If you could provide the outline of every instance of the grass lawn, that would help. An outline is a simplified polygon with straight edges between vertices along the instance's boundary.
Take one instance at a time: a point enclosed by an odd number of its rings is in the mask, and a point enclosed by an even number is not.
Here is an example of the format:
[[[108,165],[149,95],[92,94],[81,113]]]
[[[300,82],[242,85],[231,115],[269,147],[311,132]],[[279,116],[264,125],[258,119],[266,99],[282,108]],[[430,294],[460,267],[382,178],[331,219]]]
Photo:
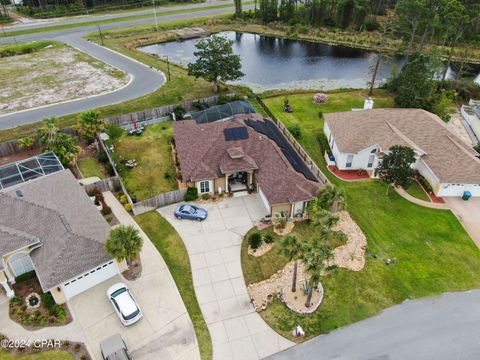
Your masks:
[[[431,200],[427,193],[425,192],[418,182],[414,180],[411,184],[405,191],[412,196],[424,201],[431,202]]]
[[[85,178],[92,177],[99,177],[100,179],[104,179],[108,177],[108,176],[105,170],[101,164],[99,163],[97,159],[89,157],[90,158],[85,158],[78,160],[77,164],[82,174]]]
[[[201,358],[205,360],[212,358],[212,347],[210,335],[202,314],[194,291],[192,274],[188,254],[183,241],[173,227],[156,211],[152,211],[135,217],[135,219],[163,257],[173,277],[193,324],[199,345]]]
[[[288,258],[279,253],[279,246],[278,241],[282,238],[274,232],[272,227],[259,231],[255,228],[252,229],[245,235],[246,240],[252,233],[257,232],[264,236],[268,234],[272,235],[273,239],[276,244],[274,248],[269,251],[264,255],[260,257],[256,257],[248,255],[248,240],[242,243],[241,258],[244,277],[246,284],[255,283],[270,277],[276,272],[284,267],[288,261]],[[293,230],[289,235],[310,242],[317,238],[316,230],[318,229],[305,222],[297,222]],[[333,240],[327,243],[331,249],[343,245],[343,241]]]
[[[130,169],[120,165],[118,167],[121,176],[130,195],[134,197],[139,201],[149,198],[159,193],[171,191],[177,189],[176,176],[170,142],[173,133],[172,122],[164,122],[148,126],[142,136],[127,136],[126,133],[115,143],[115,153],[118,165],[120,159],[135,159],[138,165],[136,168]]]
[[[0,349],[0,359],[3,360],[72,360],[75,358],[69,352],[65,351],[55,350],[44,352],[27,355],[13,355],[9,353],[2,349]]]
[[[321,279],[326,294],[323,303],[314,314],[307,316],[296,315],[279,302],[275,302],[260,314],[274,329],[287,337],[296,324],[300,324],[306,332],[308,338],[372,316],[384,309],[405,300],[435,295],[449,291],[460,291],[480,287],[480,273],[475,270],[480,268],[480,251],[451,212],[424,208],[409,202],[392,190],[386,197],[386,185],[379,181],[343,182],[326,171],[321,151],[315,135],[322,131],[323,120],[318,118],[318,107],[322,108],[324,112],[345,110],[362,105],[365,94],[357,92],[331,94],[328,104],[318,106],[311,102],[311,94],[289,96],[294,113],[289,115],[282,112],[284,96],[264,100],[275,114],[287,124],[296,123],[302,126],[303,136],[300,141],[334,184],[345,190],[348,211],[367,236],[368,244],[368,254],[365,268],[360,272],[339,270]],[[377,91],[375,107],[391,106],[392,100],[385,92]],[[385,263],[386,258],[396,258],[397,263],[388,267]],[[275,268],[268,268],[262,276],[267,277]],[[243,269],[247,275],[249,269]]]

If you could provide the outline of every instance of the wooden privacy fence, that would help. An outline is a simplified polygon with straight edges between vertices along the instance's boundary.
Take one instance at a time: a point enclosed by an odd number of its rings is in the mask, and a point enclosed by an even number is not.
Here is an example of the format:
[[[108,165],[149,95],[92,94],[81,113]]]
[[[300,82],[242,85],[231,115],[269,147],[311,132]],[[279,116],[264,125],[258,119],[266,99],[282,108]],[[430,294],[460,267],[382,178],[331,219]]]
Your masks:
[[[172,204],[183,201],[187,189],[181,189],[159,194],[146,200],[141,201],[133,204],[132,208],[134,215],[138,215],[157,209],[157,208]]]
[[[282,122],[276,118],[270,110],[264,103],[261,98],[257,96],[257,100],[263,109],[269,116],[271,118],[282,133],[294,148],[308,167],[317,178],[324,183],[329,183],[328,179],[313,160],[307,153],[300,144],[293,136]]]
[[[192,101],[188,101],[172,105],[165,106],[146,110],[137,112],[130,113],[108,118],[105,119],[105,122],[121,126],[132,124],[135,120],[139,122],[145,121],[149,121],[160,118],[164,117],[172,113],[175,107],[180,106],[184,108],[188,111],[193,110],[193,104],[199,102],[204,102],[209,105],[213,105],[217,103],[219,96],[212,96],[210,97]]]
[[[101,192],[104,192],[109,191],[114,192],[118,190],[121,186],[120,181],[118,176],[114,176],[106,179],[103,179],[94,183],[84,185],[84,188],[87,193],[90,193],[97,189]]]

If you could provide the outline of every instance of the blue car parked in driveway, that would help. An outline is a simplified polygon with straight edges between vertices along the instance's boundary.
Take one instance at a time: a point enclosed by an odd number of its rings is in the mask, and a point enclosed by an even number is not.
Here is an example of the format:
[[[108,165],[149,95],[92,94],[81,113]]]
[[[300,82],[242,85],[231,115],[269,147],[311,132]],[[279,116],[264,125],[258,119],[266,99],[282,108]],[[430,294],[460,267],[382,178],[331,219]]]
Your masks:
[[[207,210],[204,209],[193,205],[186,204],[178,206],[175,210],[175,217],[180,220],[181,219],[187,219],[201,221],[205,220],[207,218],[208,214]]]

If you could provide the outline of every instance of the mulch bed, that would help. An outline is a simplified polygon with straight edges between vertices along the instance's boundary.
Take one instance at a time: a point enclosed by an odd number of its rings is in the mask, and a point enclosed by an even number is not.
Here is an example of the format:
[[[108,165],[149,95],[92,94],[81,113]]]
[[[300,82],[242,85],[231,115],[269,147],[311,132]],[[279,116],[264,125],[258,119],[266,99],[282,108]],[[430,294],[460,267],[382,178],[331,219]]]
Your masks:
[[[365,171],[366,172],[360,172],[357,170],[341,170],[339,169],[335,166],[328,166],[328,169],[335,175],[340,178],[340,179],[349,181],[356,180],[365,180],[370,178],[369,174]]]
[[[41,296],[43,292],[37,277],[34,277],[20,282],[13,285],[13,289],[16,296],[22,297],[23,301],[22,305],[16,306],[10,303],[10,318],[21,325],[28,330],[32,330],[52,326],[59,326],[68,324],[73,320],[72,316],[66,304],[60,305],[66,312],[65,320],[60,322],[59,319],[54,316],[50,315],[50,310],[45,307],[42,302],[38,308],[32,309],[26,309],[23,305],[27,296],[32,293],[36,293]],[[42,325],[33,323],[27,323],[21,318],[23,318],[35,315],[38,314],[37,316],[48,317],[48,321],[44,321]]]
[[[64,340],[60,340],[52,339],[52,341],[42,345],[40,344],[35,345],[18,347],[12,346],[5,346],[1,348],[12,355],[27,355],[56,350],[62,350],[68,352],[72,355],[75,360],[91,360],[91,358],[86,347],[84,343],[78,342],[72,342]],[[9,338],[1,334],[0,335],[0,340],[9,340]],[[21,339],[12,339],[12,341],[19,340]],[[41,340],[50,340],[48,339],[38,339]]]
[[[38,147],[33,149],[24,151],[10,155],[0,157],[0,166],[4,165],[21,160],[23,160],[42,153],[41,148]]]
[[[125,279],[131,281],[133,281],[137,279],[141,276],[142,270],[142,265],[140,260],[136,260],[130,265],[129,269],[125,270],[122,274]]]

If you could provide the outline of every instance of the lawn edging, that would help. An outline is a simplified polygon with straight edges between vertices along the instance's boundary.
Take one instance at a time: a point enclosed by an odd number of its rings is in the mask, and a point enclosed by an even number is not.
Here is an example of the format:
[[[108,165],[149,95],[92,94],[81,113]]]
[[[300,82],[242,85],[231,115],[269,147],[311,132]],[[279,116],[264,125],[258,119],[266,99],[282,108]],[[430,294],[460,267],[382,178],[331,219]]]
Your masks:
[[[199,306],[195,293],[190,262],[187,250],[182,240],[174,228],[156,211],[152,211],[141,215],[135,216],[135,220],[152,242],[162,256],[169,269],[178,289],[194,327],[202,360],[208,360],[212,359],[212,343],[209,331]]]

